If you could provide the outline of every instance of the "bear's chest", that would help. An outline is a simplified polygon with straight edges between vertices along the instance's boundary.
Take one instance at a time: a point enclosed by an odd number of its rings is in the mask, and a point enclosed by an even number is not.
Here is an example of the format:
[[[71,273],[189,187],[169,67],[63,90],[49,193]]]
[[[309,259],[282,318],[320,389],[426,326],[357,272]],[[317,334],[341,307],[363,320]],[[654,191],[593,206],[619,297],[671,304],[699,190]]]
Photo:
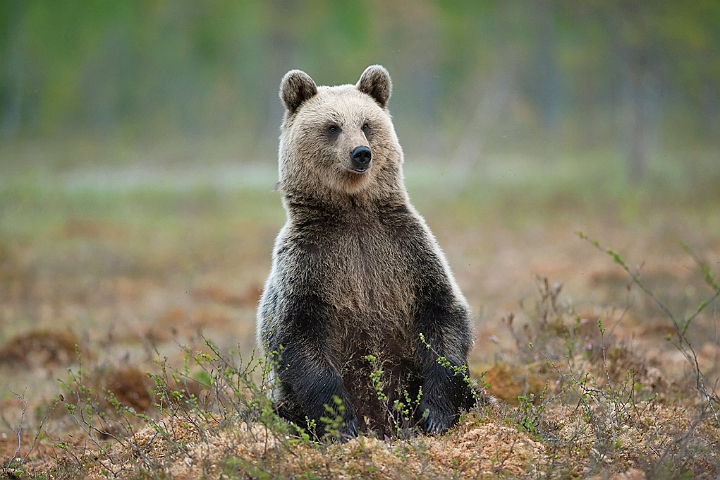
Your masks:
[[[328,237],[322,251],[325,258],[327,275],[323,284],[323,296],[333,311],[329,320],[329,344],[339,357],[349,358],[371,354],[382,357],[384,352],[390,345],[395,353],[405,352],[409,349],[408,333],[411,329],[415,290],[413,267],[396,233],[382,224],[369,222],[359,225],[345,225],[342,231]]]
[[[338,309],[349,310],[360,316],[382,313],[396,315],[405,313],[412,295],[413,275],[407,252],[403,251],[402,244],[392,231],[380,223],[345,225],[342,231],[330,237],[323,251],[327,258],[329,278],[325,281],[329,303]]]

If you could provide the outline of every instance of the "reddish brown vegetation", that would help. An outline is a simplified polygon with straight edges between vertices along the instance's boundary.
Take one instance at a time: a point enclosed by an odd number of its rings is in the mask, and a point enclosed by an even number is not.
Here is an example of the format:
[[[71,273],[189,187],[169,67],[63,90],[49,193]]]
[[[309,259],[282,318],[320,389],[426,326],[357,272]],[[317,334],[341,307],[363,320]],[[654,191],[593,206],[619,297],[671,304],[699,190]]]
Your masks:
[[[0,363],[5,363],[14,366],[32,367],[36,366],[51,367],[63,366],[76,362],[79,356],[90,357],[89,351],[80,347],[81,343],[73,333],[66,331],[33,330],[15,336],[0,347]]]
[[[484,378],[490,392],[504,401],[499,408],[474,412],[446,436],[391,440],[364,438],[344,444],[317,444],[288,438],[258,412],[218,403],[224,395],[245,406],[254,398],[245,387],[242,400],[227,384],[213,385],[228,372],[203,339],[211,339],[225,356],[233,348],[247,362],[254,347],[254,318],[260,284],[267,274],[271,242],[282,219],[219,218],[220,211],[158,226],[155,217],[130,227],[115,219],[64,220],[24,238],[0,239],[0,414],[0,459],[3,467],[15,456],[9,475],[50,474],[67,478],[102,475],[102,468],[125,476],[186,477],[289,477],[313,470],[321,477],[360,476],[367,478],[540,475],[629,479],[683,476],[715,478],[719,470],[720,432],[707,399],[698,393],[692,365],[677,347],[677,329],[664,312],[607,256],[573,234],[578,229],[601,231],[600,240],[622,250],[622,256],[680,320],[693,313],[711,293],[694,259],[677,246],[680,239],[689,243],[706,264],[719,271],[720,234],[717,212],[698,219],[669,211],[624,223],[612,214],[566,218],[502,215],[487,219],[461,202],[451,208],[422,206],[476,315],[476,344],[470,357],[472,378]],[[686,332],[710,392],[720,372],[717,302],[696,316]],[[97,411],[112,419],[99,432],[86,427],[103,425]],[[212,359],[205,371],[194,358]],[[141,412],[157,422],[146,427]],[[164,405],[166,417],[159,417],[158,403]]]

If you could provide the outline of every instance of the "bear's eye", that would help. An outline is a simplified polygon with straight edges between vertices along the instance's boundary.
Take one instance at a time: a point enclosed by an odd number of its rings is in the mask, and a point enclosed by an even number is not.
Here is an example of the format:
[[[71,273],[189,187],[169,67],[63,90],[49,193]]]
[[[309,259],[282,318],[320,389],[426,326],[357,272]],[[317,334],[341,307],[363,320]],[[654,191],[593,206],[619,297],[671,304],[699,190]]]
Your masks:
[[[335,125],[331,125],[327,127],[327,131],[331,136],[335,136],[339,134],[341,130],[339,126]]]
[[[366,135],[370,133],[370,127],[368,123],[364,123],[362,127],[362,130]]]

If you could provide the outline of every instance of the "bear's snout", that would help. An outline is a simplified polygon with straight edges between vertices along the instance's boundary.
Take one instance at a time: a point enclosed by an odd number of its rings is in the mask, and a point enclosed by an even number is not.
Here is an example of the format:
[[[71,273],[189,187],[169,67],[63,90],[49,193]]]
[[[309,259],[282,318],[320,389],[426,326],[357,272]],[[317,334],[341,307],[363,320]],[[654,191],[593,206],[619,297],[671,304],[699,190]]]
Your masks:
[[[353,149],[350,155],[352,165],[353,169],[357,172],[364,172],[369,166],[371,159],[372,154],[370,149],[366,146],[358,146]]]

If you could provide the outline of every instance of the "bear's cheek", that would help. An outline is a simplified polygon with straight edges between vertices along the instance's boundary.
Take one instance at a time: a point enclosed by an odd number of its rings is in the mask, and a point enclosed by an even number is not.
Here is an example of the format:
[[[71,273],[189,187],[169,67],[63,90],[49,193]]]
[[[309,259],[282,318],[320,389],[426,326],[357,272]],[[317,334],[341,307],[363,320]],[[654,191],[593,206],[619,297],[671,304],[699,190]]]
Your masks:
[[[334,144],[330,145],[326,144],[324,145],[318,145],[311,156],[305,158],[304,167],[314,177],[322,183],[333,189],[345,190],[346,176],[352,175],[349,169],[349,156],[343,153],[340,147]],[[344,157],[348,157],[347,161]]]
[[[287,150],[291,151],[300,167],[304,169],[327,168],[332,162],[332,157],[336,154],[334,153],[335,147],[328,143],[327,139],[320,136],[310,135],[299,136],[295,135],[288,144]]]
[[[350,150],[343,138],[340,138],[335,141],[318,142],[314,158],[314,162],[317,167],[330,174],[336,173],[345,169],[351,168],[350,161]]]

